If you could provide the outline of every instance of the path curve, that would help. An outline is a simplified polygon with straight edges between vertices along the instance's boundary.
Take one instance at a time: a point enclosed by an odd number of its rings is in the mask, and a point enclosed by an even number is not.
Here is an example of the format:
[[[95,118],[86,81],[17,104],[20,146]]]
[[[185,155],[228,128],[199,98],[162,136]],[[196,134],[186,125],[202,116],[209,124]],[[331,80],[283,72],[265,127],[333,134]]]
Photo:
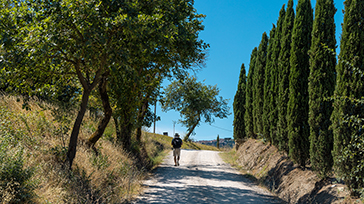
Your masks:
[[[173,158],[171,152],[166,158],[162,164],[156,170],[153,177],[143,183],[147,186],[145,193],[132,203],[138,204],[149,203],[187,203],[191,204],[234,203],[242,203],[246,204],[261,203],[281,203],[277,198],[265,190],[258,187],[221,159],[218,151],[192,150],[182,150],[181,155],[180,166],[174,166]]]

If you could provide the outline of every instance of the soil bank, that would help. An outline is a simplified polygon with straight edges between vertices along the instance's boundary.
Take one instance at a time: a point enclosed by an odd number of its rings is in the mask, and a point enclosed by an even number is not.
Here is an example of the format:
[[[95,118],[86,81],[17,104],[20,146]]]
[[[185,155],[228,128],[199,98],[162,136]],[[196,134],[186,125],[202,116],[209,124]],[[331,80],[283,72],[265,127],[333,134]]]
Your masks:
[[[249,139],[239,146],[237,153],[237,162],[247,173],[252,175],[272,192],[276,194],[281,199],[289,203],[318,203],[322,204],[329,203],[363,203],[356,199],[350,198],[348,188],[334,178],[330,178],[323,181],[308,167],[303,169],[294,164],[287,156],[286,154],[279,152],[277,148],[271,145],[267,145],[259,140]]]

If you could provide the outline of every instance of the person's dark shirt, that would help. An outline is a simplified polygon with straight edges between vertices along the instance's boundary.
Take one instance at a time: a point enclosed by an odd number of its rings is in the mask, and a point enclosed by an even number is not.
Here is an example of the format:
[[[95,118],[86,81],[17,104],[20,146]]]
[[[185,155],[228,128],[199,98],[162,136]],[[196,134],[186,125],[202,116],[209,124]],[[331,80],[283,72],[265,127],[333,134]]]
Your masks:
[[[173,146],[173,148],[180,148],[181,147],[183,142],[182,141],[180,138],[174,138],[171,143]]]

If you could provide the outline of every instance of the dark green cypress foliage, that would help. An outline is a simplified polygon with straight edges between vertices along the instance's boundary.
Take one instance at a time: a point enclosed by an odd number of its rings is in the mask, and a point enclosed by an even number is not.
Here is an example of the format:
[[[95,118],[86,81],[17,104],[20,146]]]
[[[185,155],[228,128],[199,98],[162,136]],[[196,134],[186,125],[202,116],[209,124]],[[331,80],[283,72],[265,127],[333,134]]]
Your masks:
[[[263,111],[264,89],[264,72],[267,60],[268,38],[267,33],[263,32],[262,39],[259,45],[256,61],[255,60],[254,75],[253,79],[254,81],[254,87],[253,110],[253,114],[255,121],[256,129],[256,133],[261,137],[263,133]]]
[[[219,135],[217,135],[217,141],[216,145],[219,150],[220,144],[220,142]]]
[[[333,135],[329,127],[331,125],[330,118],[332,111],[332,103],[324,99],[332,96],[335,88],[335,75],[336,57],[324,47],[324,45],[335,51],[336,44],[335,33],[335,24],[334,17],[336,10],[333,0],[317,0],[315,10],[315,19],[313,24],[312,37],[312,44],[309,52],[310,56],[309,96],[309,106],[310,144],[310,159],[312,168],[317,171],[322,178],[326,177],[332,168],[333,161],[331,152],[333,147]]]
[[[246,92],[245,94],[246,88],[246,73],[244,64],[242,64],[241,67],[239,79],[238,86],[236,93],[234,97],[233,109],[234,113],[234,120],[233,124],[234,128],[234,137],[235,141],[237,141],[246,138],[245,127],[244,114],[245,116],[245,104]]]
[[[278,66],[279,76],[278,80],[279,84],[278,91],[278,117],[277,130],[278,146],[279,150],[288,152],[288,143],[287,120],[287,108],[289,93],[289,85],[290,57],[291,43],[292,31],[294,23],[295,14],[293,8],[293,0],[289,0],[284,20],[282,29],[281,44],[281,49],[279,55],[279,60]]]
[[[269,101],[270,111],[268,121],[268,123],[270,127],[270,136],[272,144],[278,146],[277,132],[278,110],[278,88],[279,83],[278,78],[279,74],[278,67],[278,61],[279,55],[281,48],[281,44],[280,42],[281,40],[283,23],[285,15],[285,5],[283,5],[282,8],[279,13],[279,17],[277,23],[277,28],[276,28],[274,37],[272,42],[273,44],[273,50],[272,54],[271,59],[268,63],[269,63],[271,79],[271,87],[270,85],[271,93],[271,100]]]
[[[301,166],[305,166],[305,162],[309,157],[309,131],[310,131],[308,123],[308,102],[309,98],[308,93],[308,80],[310,67],[309,66],[309,57],[308,52],[310,48],[313,20],[313,11],[310,0],[299,0],[296,10],[296,14],[292,36],[290,63],[289,88],[289,100],[287,110],[289,149],[289,157]]]
[[[271,87],[272,76],[271,75],[272,60],[273,46],[273,42],[275,35],[276,28],[274,24],[273,23],[273,27],[270,33],[268,44],[267,57],[265,70],[264,77],[265,75],[264,83],[264,87],[263,108],[263,113],[262,117],[263,121],[263,135],[266,140],[272,143],[272,139],[270,136],[270,128],[269,119],[271,111],[271,107],[270,104],[273,99],[273,97]]]
[[[244,116],[245,122],[245,129],[247,137],[251,138],[255,136],[254,127],[253,108],[252,103],[253,105],[253,86],[254,88],[253,80],[255,61],[257,54],[257,48],[255,47],[252,52],[250,60],[249,70],[247,78],[246,91],[245,113],[245,118]]]
[[[356,104],[351,100],[346,97],[353,99],[361,99],[364,94],[364,81],[359,71],[364,72],[364,31],[363,27],[364,23],[364,0],[347,0],[344,2],[345,6],[344,20],[340,45],[339,63],[336,68],[337,77],[334,95],[336,99],[334,102],[334,110],[331,118],[334,137],[334,143],[333,152],[335,173],[344,180],[347,185],[352,189],[364,188],[364,165],[363,137],[362,123],[358,129],[355,127],[355,123],[348,123],[343,120],[347,117],[355,117],[364,118],[364,109],[363,105]]]

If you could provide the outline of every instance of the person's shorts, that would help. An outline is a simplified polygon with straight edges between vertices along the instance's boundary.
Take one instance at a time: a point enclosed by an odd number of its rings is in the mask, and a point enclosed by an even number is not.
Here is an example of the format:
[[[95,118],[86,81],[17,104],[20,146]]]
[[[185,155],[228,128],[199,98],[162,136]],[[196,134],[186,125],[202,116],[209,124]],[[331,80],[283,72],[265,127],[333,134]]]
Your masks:
[[[173,148],[173,156],[181,157],[180,156],[181,148]]]

